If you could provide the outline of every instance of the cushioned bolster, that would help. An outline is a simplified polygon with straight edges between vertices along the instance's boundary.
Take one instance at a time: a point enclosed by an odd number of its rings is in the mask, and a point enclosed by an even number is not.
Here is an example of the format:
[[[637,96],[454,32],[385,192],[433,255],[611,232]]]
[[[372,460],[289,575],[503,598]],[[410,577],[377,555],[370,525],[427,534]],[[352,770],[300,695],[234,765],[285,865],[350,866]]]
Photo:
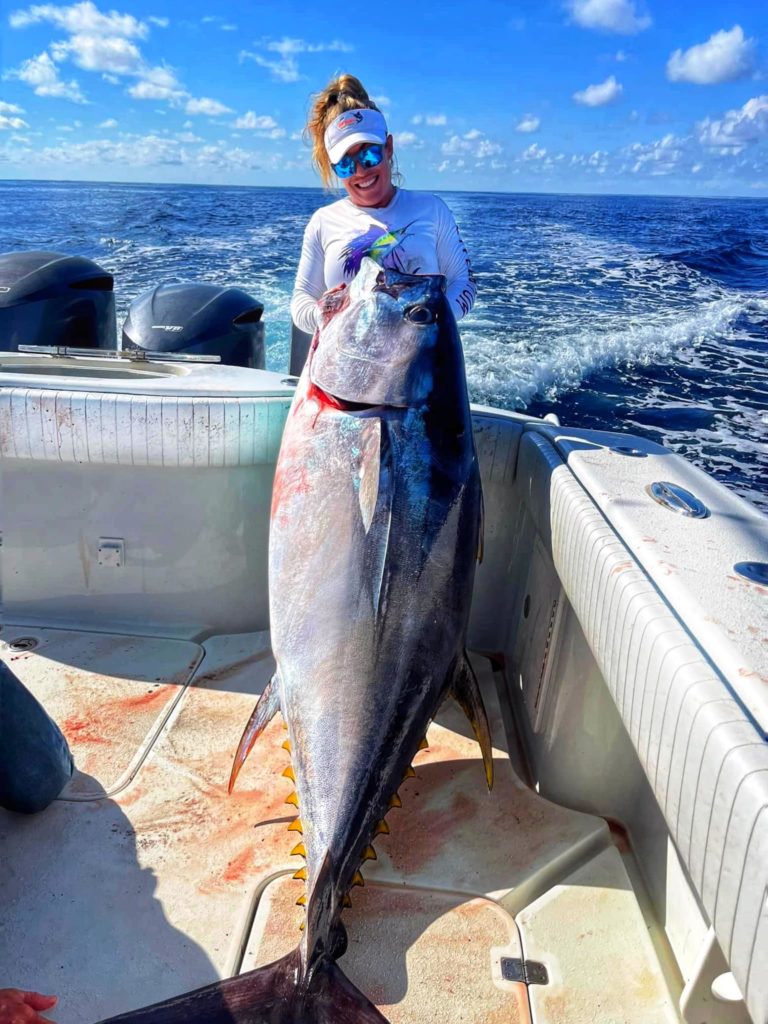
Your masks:
[[[0,457],[30,460],[142,466],[221,467],[256,465],[275,462],[290,402],[289,398],[218,397],[180,398],[11,388],[0,390]]]
[[[768,747],[717,672],[547,440],[528,432],[521,441],[519,475],[523,491],[534,496],[542,478],[548,481],[553,560],[568,596],[625,724],[669,826],[755,1021],[768,1021],[768,804]]]

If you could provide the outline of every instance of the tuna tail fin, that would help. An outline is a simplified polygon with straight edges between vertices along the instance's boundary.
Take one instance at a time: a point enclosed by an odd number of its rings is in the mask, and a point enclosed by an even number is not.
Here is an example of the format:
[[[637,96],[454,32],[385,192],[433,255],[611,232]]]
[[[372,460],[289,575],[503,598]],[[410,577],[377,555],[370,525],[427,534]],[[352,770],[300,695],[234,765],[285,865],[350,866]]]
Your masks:
[[[278,675],[275,673],[260,696],[243,733],[234,759],[227,791],[232,792],[238,775],[256,741],[263,731],[280,708]]]
[[[389,1024],[376,1007],[354,986],[331,959],[324,958],[319,961],[306,981],[302,978],[300,950],[295,951],[269,965],[163,1002],[111,1018],[100,1024]]]
[[[481,749],[488,788],[492,789],[494,772],[493,765],[492,742],[488,720],[478,682],[465,651],[460,660],[452,683],[448,691],[465,713],[471,725]]]

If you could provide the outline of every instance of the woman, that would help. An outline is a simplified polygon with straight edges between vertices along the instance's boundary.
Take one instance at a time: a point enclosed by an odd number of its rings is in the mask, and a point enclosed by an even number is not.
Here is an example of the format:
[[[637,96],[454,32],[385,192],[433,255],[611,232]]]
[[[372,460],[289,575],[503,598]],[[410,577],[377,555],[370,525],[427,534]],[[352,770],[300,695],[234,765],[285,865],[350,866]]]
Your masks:
[[[476,290],[468,255],[451,212],[439,197],[398,188],[393,182],[393,142],[384,118],[356,77],[342,74],[315,98],[306,129],[313,146],[313,162],[327,188],[335,176],[342,184],[348,196],[315,212],[307,225],[291,305],[292,321],[303,331],[313,334],[319,318],[317,301],[325,291],[354,279],[366,255],[385,267],[415,274],[444,274],[447,294],[457,320],[472,309]]]

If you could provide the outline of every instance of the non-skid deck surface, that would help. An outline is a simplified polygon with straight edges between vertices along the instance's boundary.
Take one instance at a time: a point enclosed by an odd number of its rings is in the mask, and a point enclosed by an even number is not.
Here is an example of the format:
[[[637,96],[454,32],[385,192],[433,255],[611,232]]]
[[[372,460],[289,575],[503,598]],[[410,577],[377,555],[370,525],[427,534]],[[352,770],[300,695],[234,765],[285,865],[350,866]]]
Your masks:
[[[225,793],[233,754],[256,699],[274,670],[266,634],[213,638],[201,646],[168,641],[45,631],[45,645],[10,664],[64,725],[83,771],[70,795],[36,817],[23,818],[0,811],[0,842],[6,867],[0,878],[0,958],[8,984],[59,993],[58,1024],[86,1024],[196,987],[264,962],[298,942],[297,883],[286,877],[298,864],[289,854],[297,836],[286,829],[296,812],[284,802],[292,786],[280,774],[288,762],[280,716],[268,727],[243,770],[233,797]],[[507,760],[492,678],[483,683],[495,734],[496,786],[488,795],[478,750],[462,717],[450,709],[429,729],[429,748],[416,757],[417,775],[400,789],[404,807],[389,814],[391,834],[377,839],[378,861],[366,864],[367,889],[354,891],[354,907],[346,918],[351,948],[340,964],[395,1023],[527,1021],[528,1001],[525,986],[500,980],[500,957],[522,955],[513,914],[536,901],[606,846],[608,831],[600,819],[554,806],[520,784]],[[555,1021],[591,1019],[571,1014],[561,969],[548,992],[565,1010]],[[112,705],[161,692],[150,715],[150,702]],[[194,670],[192,684],[184,689],[183,665]],[[631,1002],[622,1020],[651,1020],[631,1013]]]
[[[112,794],[129,780],[155,733],[204,654],[199,645],[182,641],[21,627],[5,626],[0,656],[59,724],[68,739],[78,770],[66,794],[74,798]],[[32,650],[12,650],[15,641],[36,643]]]

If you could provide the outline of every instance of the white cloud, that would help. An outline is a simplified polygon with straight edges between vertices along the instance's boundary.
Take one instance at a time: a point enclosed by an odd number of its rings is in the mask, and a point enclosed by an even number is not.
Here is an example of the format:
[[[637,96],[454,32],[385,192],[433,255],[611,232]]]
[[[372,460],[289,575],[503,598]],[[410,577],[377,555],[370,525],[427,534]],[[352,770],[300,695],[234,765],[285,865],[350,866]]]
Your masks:
[[[719,147],[740,148],[768,138],[768,93],[748,100],[740,109],[729,110],[719,119],[706,119],[697,125],[697,136],[702,145],[709,147]]]
[[[13,104],[0,100],[0,114],[20,114],[24,112],[23,108]]]
[[[391,105],[391,100],[388,96],[384,95],[377,95],[371,97],[372,101],[381,109],[388,109]]]
[[[669,59],[666,70],[668,79],[672,81],[682,81],[703,85],[734,81],[751,75],[754,71],[755,59],[755,39],[745,39],[742,28],[736,24],[730,31],[722,30],[713,34],[706,43],[694,45],[684,52],[680,49],[676,50]]]
[[[42,53],[25,61],[17,68],[5,72],[4,77],[18,79],[34,89],[35,94],[43,97],[62,98],[79,103],[87,103],[86,99],[82,92],[78,83],[74,80],[65,83],[59,76],[59,69],[46,50]]]
[[[72,34],[84,33],[117,35],[129,38],[133,37],[144,38],[148,33],[147,25],[131,15],[111,11],[107,14],[102,14],[91,0],[85,0],[70,6],[57,6],[53,4],[38,5],[10,14],[9,23],[12,28],[21,28],[41,22],[48,22]]]
[[[170,23],[169,18],[165,17],[152,16],[148,16],[147,21],[155,26],[163,28],[168,27]]]
[[[204,140],[190,131],[183,131],[185,132],[176,133],[175,138],[180,142],[186,144],[195,144],[202,143]]]
[[[238,129],[250,129],[262,131],[270,130],[277,127],[277,123],[273,117],[269,115],[256,115],[254,111],[249,111],[234,122],[234,127]]]
[[[582,27],[620,34],[634,34],[648,28],[653,21],[649,16],[638,14],[633,0],[569,0],[567,6],[571,13],[573,20]]]
[[[349,44],[339,40],[334,40],[328,43],[312,43],[296,38],[285,37],[280,40],[265,41],[261,45],[266,51],[279,55],[277,60],[267,58],[261,54],[243,50],[239,55],[240,61],[251,60],[260,66],[268,69],[274,79],[286,83],[295,82],[302,79],[295,56],[306,53],[331,52],[352,52],[354,48]]]
[[[411,124],[419,126],[417,125],[425,124],[429,126],[445,126],[447,123],[447,118],[445,114],[439,113],[441,114],[416,114],[411,119]]]
[[[290,56],[280,60],[271,60],[257,53],[242,50],[239,55],[240,62],[251,60],[258,65],[267,69],[275,80],[285,83],[292,83],[301,79],[296,59]]]
[[[79,67],[88,71],[101,71],[116,75],[139,75],[143,67],[143,61],[137,46],[127,39],[119,36],[102,36],[86,34],[73,35],[68,41],[54,42],[51,46],[51,54],[54,60],[60,63],[68,58]]]
[[[198,99],[189,99],[185,107],[185,113],[192,115],[205,115],[214,117],[224,115],[232,112],[231,108],[216,100],[206,97]]]
[[[394,132],[393,138],[396,145],[402,147],[414,146],[418,148],[423,144],[416,133],[409,131]]]
[[[19,117],[13,116],[9,117],[0,112],[0,130],[18,130],[29,127],[28,123]]]
[[[540,119],[534,115],[530,114],[525,114],[516,125],[516,131],[524,133],[531,133],[537,131],[540,126]]]
[[[446,155],[456,155],[464,151],[468,151],[472,148],[469,143],[457,135],[452,135],[441,146],[441,151]]]
[[[41,22],[49,22],[69,33],[69,38],[52,42],[50,52],[33,59],[37,64],[26,63],[14,75],[32,84],[32,78],[41,80],[35,90],[41,95],[63,96],[84,103],[77,82],[61,83],[56,65],[68,60],[83,70],[100,73],[105,81],[118,85],[121,76],[140,80],[126,90],[132,98],[144,100],[163,100],[175,105],[191,97],[167,66],[151,66],[147,64],[133,39],[145,37],[149,31],[148,23],[140,21],[132,15],[112,11],[102,14],[90,0],[60,8],[51,4],[33,6],[10,17],[15,28]],[[162,27],[170,23],[168,19],[152,16],[146,20]]]
[[[573,98],[577,103],[593,107],[606,105],[615,101],[620,97],[623,91],[623,87],[612,74],[603,83],[590,85],[583,90],[574,93]]]
[[[209,15],[201,18],[201,24],[212,24],[222,31],[237,31],[237,25],[226,21],[221,15]]]
[[[546,148],[540,146],[536,143],[534,143],[522,153],[522,159],[526,161],[536,161],[544,159],[547,154]]]
[[[653,177],[666,176],[681,170],[686,157],[687,141],[669,133],[660,140],[647,144],[635,143],[626,150],[632,162],[631,174],[645,173]]]
[[[491,156],[495,156],[501,153],[502,147],[498,144],[486,139],[480,141],[475,154],[481,160]]]
[[[619,63],[627,62],[628,57],[625,51],[619,49],[614,56],[614,60]]]
[[[128,88],[127,92],[132,98],[142,100],[165,100],[174,103],[178,102],[185,98],[188,94],[183,90],[166,85],[161,84],[145,79]]]
[[[117,119],[111,118],[100,123],[98,127],[106,129],[118,127]]]
[[[192,168],[214,168],[223,172],[235,170],[259,170],[264,161],[257,152],[230,146],[221,142],[204,146],[191,146],[177,139],[155,133],[145,135],[128,134],[116,140],[99,139],[85,142],[65,141],[33,152],[28,148],[2,150],[2,156],[8,163],[27,164],[33,158],[36,165],[59,167],[70,165],[98,168],[107,166],[130,167],[151,167],[166,166]]]

